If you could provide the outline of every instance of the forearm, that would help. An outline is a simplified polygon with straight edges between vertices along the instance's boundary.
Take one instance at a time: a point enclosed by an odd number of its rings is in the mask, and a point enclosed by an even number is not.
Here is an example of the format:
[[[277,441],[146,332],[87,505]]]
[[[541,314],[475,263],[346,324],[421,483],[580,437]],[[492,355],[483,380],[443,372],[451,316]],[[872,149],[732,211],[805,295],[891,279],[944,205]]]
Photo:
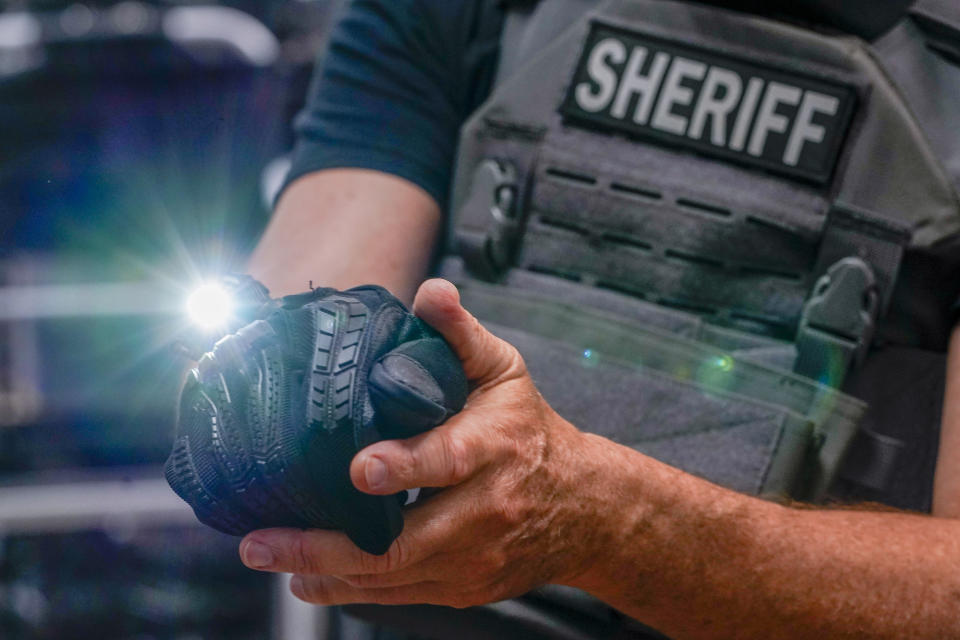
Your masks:
[[[585,436],[608,468],[612,491],[603,491],[619,500],[603,521],[604,543],[587,572],[570,581],[623,611],[677,638],[935,638],[960,637],[960,522],[902,513],[794,509],[735,494],[661,464],[634,451],[591,436]]]
[[[960,518],[960,466],[957,462],[960,458],[960,327],[953,330],[948,357],[938,460],[935,476],[932,511],[937,516]]]
[[[424,278],[440,225],[440,209],[432,198],[412,183],[384,173],[357,169],[334,169],[310,174],[294,182],[284,193],[271,221],[248,266],[249,273],[269,287],[274,296],[305,291],[312,280],[314,286],[328,286],[343,289],[366,283],[380,284],[405,301],[410,303],[417,285]]]

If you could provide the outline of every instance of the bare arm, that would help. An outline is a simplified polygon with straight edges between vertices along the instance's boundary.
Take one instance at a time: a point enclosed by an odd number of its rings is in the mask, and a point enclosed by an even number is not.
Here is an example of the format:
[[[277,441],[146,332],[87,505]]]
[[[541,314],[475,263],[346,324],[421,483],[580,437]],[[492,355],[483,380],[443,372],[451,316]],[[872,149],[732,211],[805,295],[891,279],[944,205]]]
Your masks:
[[[697,638],[933,638],[960,638],[960,521],[890,512],[796,510],[731,493],[622,448],[610,460],[615,481],[625,499],[610,530],[607,543],[586,572],[572,581],[619,609],[680,639]],[[606,442],[600,446],[613,454]]]
[[[677,640],[735,638],[817,639],[860,638],[960,639],[960,520],[892,512],[793,509],[728,491],[598,436],[581,433],[550,409],[536,391],[516,350],[485,331],[458,305],[453,288],[430,281],[421,289],[414,309],[444,335],[462,359],[475,388],[464,411],[439,428],[410,440],[377,442],[358,454],[350,465],[353,482],[362,491],[381,495],[419,486],[450,487],[407,511],[405,531],[383,557],[364,554],[339,532],[280,529],[250,533],[240,548],[244,561],[254,569],[296,572],[291,588],[301,599],[322,604],[373,602],[386,604],[431,603],[464,606],[499,600],[551,582],[581,587],[635,618],[655,626]]]
[[[951,341],[947,367],[946,388],[942,421],[939,454],[934,487],[933,513],[938,516],[960,518],[960,326],[954,330]]]
[[[357,169],[332,169],[306,175],[289,186],[277,206],[271,222],[253,255],[248,268],[250,273],[266,285],[274,296],[306,291],[310,280],[317,286],[329,286],[342,289],[361,284],[380,284],[408,303],[412,301],[416,287],[425,275],[440,225],[440,210],[436,202],[424,191],[406,180],[380,172]]]
[[[932,517],[892,512],[800,510],[787,508],[731,493],[653,462],[628,449],[619,451],[623,482],[645,498],[633,506],[633,519],[627,518],[619,529],[622,539],[609,549],[624,550],[608,555],[582,577],[583,585],[610,603],[681,638],[756,637],[801,638],[960,638],[960,519],[960,496],[960,331],[954,332],[949,355],[944,411]],[[652,464],[653,484],[636,471]],[[632,543],[648,550],[644,555],[627,552]]]

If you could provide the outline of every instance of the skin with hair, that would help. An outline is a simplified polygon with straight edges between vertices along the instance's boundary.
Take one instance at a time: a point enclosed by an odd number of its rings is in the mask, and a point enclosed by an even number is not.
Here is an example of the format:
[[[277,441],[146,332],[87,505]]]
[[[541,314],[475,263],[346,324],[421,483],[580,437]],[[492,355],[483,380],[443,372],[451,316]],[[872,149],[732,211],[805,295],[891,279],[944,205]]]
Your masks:
[[[774,504],[725,490],[608,440],[578,430],[554,412],[536,390],[516,349],[488,333],[461,305],[453,285],[433,279],[419,287],[413,311],[443,334],[462,360],[473,389],[465,409],[442,426],[413,439],[379,442],[360,452],[351,463],[351,478],[359,490],[378,495],[416,487],[444,487],[407,511],[405,530],[384,556],[364,554],[337,531],[274,529],[251,533],[240,543],[241,560],[257,570],[295,573],[290,589],[301,599],[318,604],[371,603],[431,603],[462,607],[513,597],[548,582],[576,586],[675,638],[960,638],[960,471],[959,352],[954,336],[933,516],[851,509],[813,509]],[[252,265],[253,275],[283,293],[286,281],[301,289],[307,279],[339,287],[378,281],[401,295],[416,288],[439,225],[439,208],[415,187],[368,172],[345,171],[311,175],[290,186]],[[378,251],[354,257],[350,270],[327,262],[326,219],[373,220],[387,199],[408,231],[381,238],[375,228],[344,229],[332,254],[374,242]],[[342,202],[347,210],[308,214],[298,209],[321,202]],[[302,249],[287,250],[285,238]],[[314,215],[317,226],[301,226]]]

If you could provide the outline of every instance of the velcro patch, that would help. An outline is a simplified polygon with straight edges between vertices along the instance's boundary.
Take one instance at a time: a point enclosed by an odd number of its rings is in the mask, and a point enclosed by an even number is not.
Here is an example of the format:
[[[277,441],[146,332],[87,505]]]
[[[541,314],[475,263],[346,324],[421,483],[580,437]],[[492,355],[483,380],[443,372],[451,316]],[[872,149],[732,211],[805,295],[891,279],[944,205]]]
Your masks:
[[[856,106],[857,94],[852,86],[656,38],[594,21],[561,110],[566,120],[692,149],[710,155],[823,184],[830,179]]]

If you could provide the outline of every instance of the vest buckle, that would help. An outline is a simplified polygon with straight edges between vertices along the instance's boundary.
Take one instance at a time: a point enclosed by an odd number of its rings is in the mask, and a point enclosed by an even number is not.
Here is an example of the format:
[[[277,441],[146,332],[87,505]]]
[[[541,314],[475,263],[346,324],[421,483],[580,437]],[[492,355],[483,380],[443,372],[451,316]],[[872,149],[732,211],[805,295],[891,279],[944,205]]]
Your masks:
[[[475,171],[469,195],[460,214],[463,224],[458,231],[459,249],[466,262],[477,275],[492,280],[497,278],[510,266],[521,234],[521,222],[519,214],[517,171],[509,161],[488,159],[478,165]]]
[[[830,385],[841,380],[851,368],[861,364],[873,337],[880,308],[880,293],[876,276],[870,266],[861,257],[847,257],[833,264],[817,282],[810,297],[803,310],[796,341],[798,353],[795,369],[797,373]]]

